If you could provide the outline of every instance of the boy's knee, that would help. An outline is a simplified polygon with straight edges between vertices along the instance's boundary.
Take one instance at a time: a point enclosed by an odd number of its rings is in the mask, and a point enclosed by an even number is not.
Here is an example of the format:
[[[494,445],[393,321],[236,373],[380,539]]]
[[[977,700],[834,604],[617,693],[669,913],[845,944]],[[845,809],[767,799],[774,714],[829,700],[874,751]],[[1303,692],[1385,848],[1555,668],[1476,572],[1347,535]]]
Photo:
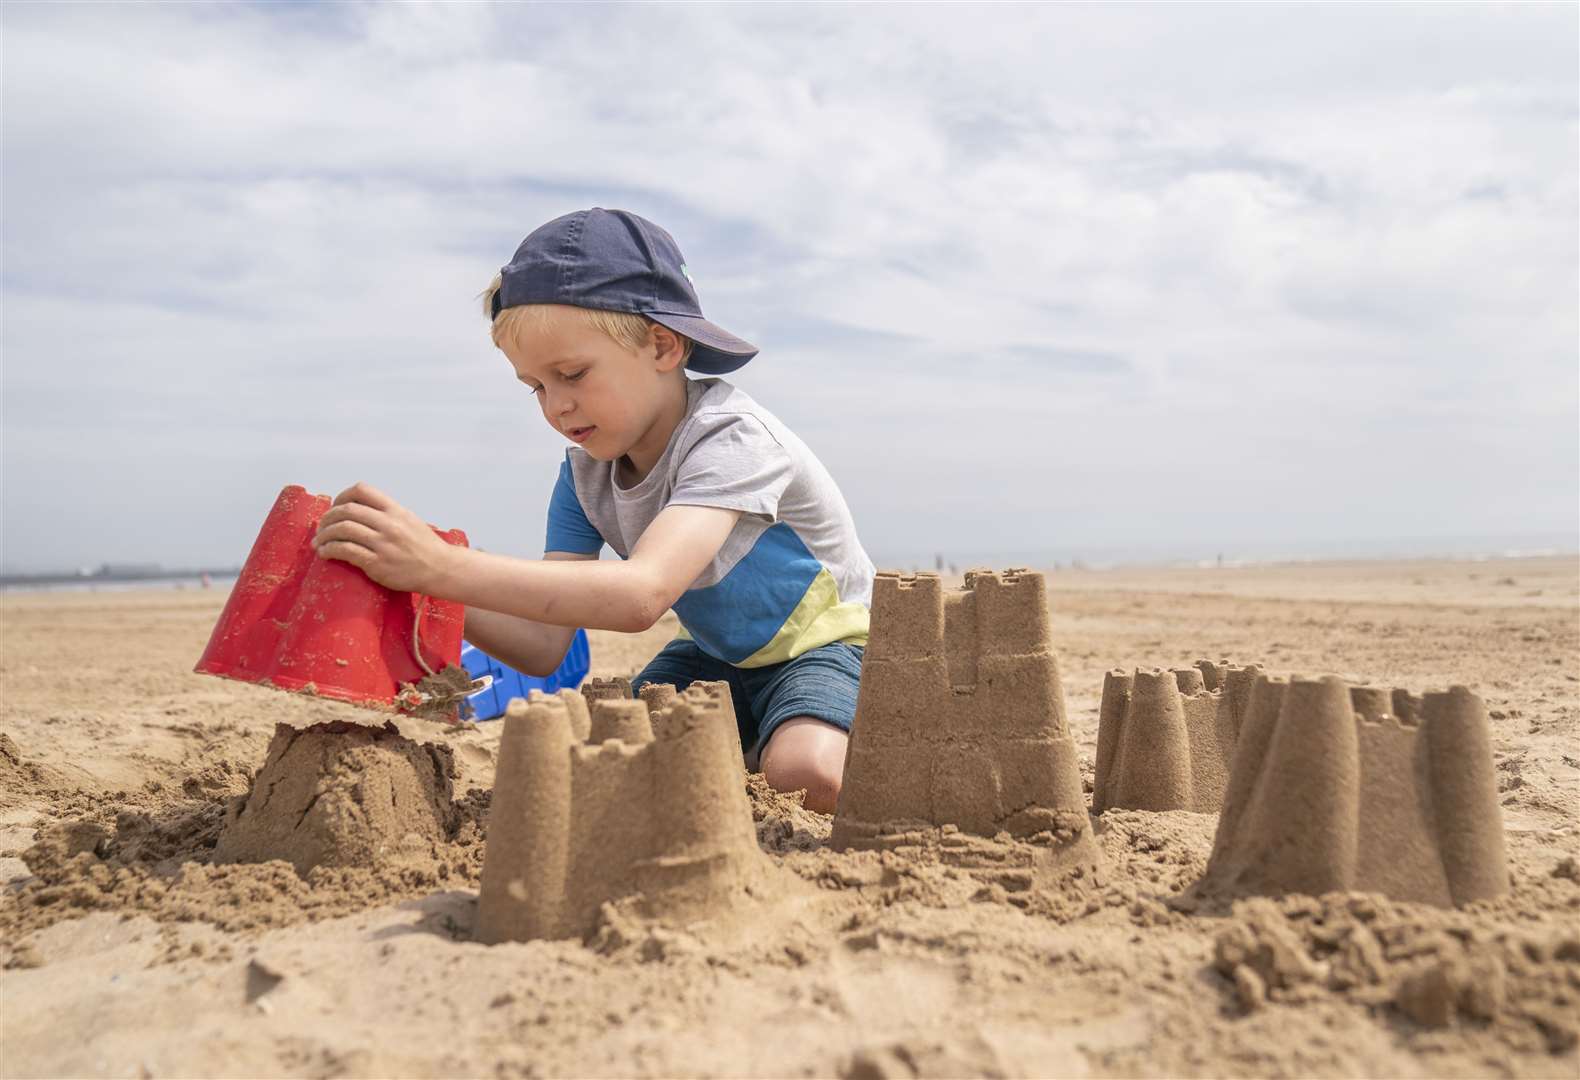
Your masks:
[[[806,791],[805,805],[808,809],[823,813],[833,813],[840,791],[848,736],[840,729],[815,718],[798,717],[784,722],[774,733],[761,755],[761,770],[770,787],[783,792]]]

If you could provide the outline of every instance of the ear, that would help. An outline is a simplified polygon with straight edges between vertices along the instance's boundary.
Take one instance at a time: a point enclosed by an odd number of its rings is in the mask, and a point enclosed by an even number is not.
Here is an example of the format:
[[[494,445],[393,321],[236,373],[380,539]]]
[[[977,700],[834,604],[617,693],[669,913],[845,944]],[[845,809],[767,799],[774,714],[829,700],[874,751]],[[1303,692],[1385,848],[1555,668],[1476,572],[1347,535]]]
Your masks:
[[[654,322],[650,328],[650,341],[655,351],[654,361],[657,371],[664,373],[683,367],[689,351],[689,343],[685,338],[666,327]]]

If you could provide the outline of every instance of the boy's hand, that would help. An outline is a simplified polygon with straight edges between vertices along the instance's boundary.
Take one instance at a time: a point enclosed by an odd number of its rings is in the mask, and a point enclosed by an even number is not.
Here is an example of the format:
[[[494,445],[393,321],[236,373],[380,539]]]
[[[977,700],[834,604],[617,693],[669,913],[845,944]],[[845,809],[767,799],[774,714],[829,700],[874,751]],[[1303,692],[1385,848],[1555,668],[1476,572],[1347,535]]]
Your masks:
[[[393,590],[428,593],[454,549],[433,532],[426,522],[369,484],[358,483],[340,493],[321,519],[313,544],[319,556],[345,561],[360,568],[375,582]]]

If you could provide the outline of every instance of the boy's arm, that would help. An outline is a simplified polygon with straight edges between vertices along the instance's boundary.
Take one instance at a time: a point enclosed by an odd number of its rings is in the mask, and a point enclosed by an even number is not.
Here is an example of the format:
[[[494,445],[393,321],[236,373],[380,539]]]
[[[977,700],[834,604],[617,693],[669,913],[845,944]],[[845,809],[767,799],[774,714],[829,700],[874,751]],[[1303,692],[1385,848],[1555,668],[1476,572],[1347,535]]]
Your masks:
[[[464,638],[486,653],[502,661],[509,666],[528,675],[543,677],[553,673],[563,660],[577,629],[543,623],[477,607],[466,607]],[[596,560],[598,555],[567,552],[547,552],[543,558],[550,561],[581,561]]]
[[[563,626],[596,628],[632,633],[648,630],[678,599],[715,557],[740,515],[739,511],[693,506],[669,506],[646,529],[626,561],[535,561],[447,546],[436,566],[428,594],[541,622]]]
[[[373,487],[360,483],[342,493],[322,519],[314,543],[320,555],[351,562],[385,587],[422,593],[542,623],[633,632],[647,630],[673,605],[719,551],[742,512],[705,506],[670,505],[648,526],[627,560],[526,560],[447,545],[418,517]]]

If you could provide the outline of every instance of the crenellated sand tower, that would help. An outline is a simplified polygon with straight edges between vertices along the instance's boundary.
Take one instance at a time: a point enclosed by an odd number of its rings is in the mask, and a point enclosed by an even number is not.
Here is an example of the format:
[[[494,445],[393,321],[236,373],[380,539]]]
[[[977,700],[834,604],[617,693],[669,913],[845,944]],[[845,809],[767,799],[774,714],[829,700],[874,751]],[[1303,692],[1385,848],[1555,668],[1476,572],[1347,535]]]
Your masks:
[[[1485,708],[1480,698],[1461,686],[1416,697],[1405,691],[1350,686],[1337,677],[1285,680],[1259,675],[1254,682],[1241,728],[1212,856],[1200,886],[1206,891],[1273,894],[1360,890],[1381,892],[1395,899],[1449,906],[1502,895],[1509,888],[1504,842]]]
[[[1112,671],[1105,676],[1101,705],[1092,809],[1095,814],[1114,807],[1159,811],[1176,810],[1216,813],[1221,807],[1245,705],[1260,667],[1199,660],[1192,669]]]
[[[623,677],[590,678],[583,681],[579,691],[590,705],[593,701],[609,699],[626,700],[633,697],[630,680]]]
[[[937,574],[878,573],[874,585],[870,639],[865,653],[857,707],[832,834],[835,847],[883,847],[905,842],[918,831],[952,824],[965,832],[991,837],[1001,832],[1047,844],[1055,866],[1096,860],[1075,753],[1066,725],[1060,676],[1050,644],[1045,581],[1041,573],[968,571],[963,588],[946,592]]]
[[[684,921],[712,914],[738,897],[763,863],[744,786],[735,720],[727,692],[699,684],[649,715],[646,701],[613,697],[587,702],[581,693],[569,690],[512,701],[505,717],[480,891],[477,936],[483,942],[586,936],[595,928],[601,904],[630,899],[646,917]]]

